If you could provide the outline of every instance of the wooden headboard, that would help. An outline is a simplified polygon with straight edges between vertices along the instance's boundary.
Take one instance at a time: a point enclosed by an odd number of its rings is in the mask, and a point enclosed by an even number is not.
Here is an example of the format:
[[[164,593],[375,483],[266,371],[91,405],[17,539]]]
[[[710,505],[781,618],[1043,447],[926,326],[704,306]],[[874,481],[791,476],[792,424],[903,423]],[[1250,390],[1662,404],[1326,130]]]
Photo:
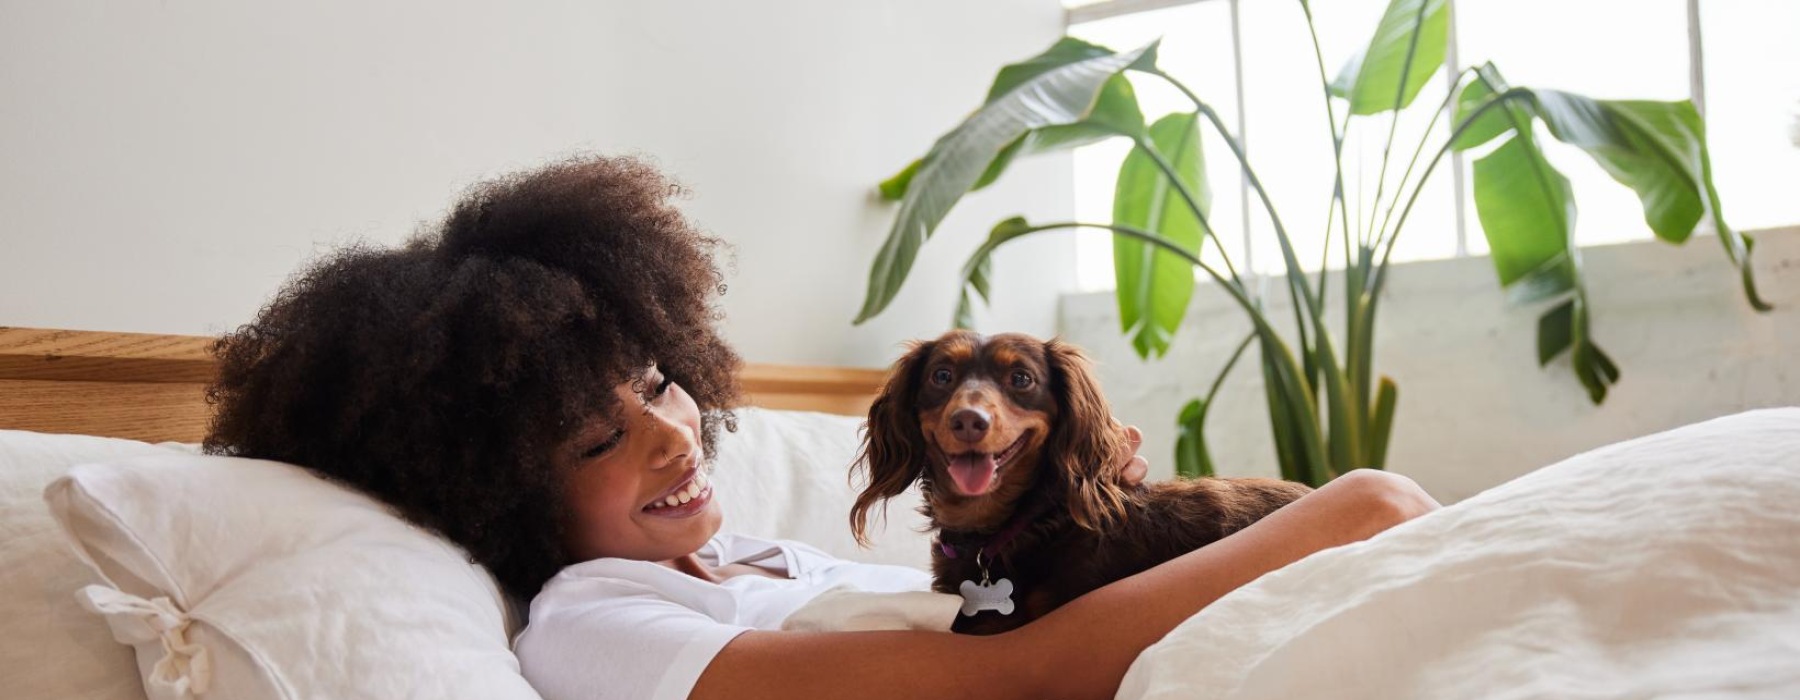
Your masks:
[[[199,442],[204,436],[210,418],[203,391],[214,372],[214,361],[207,351],[211,337],[0,327],[0,428],[109,436],[147,441]],[[864,415],[885,374],[879,370],[851,368],[748,364],[740,376],[749,404],[763,407],[854,415]]]

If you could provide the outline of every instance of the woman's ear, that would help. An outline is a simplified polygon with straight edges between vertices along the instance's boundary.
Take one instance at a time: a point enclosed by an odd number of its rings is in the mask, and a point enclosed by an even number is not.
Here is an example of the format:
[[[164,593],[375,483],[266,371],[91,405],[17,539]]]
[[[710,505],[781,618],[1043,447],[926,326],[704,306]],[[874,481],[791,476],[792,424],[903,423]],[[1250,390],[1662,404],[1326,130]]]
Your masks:
[[[893,365],[886,384],[871,405],[864,431],[861,451],[851,473],[866,472],[866,485],[858,495],[850,516],[852,531],[859,545],[868,546],[867,530],[869,510],[902,493],[923,474],[925,454],[924,441],[915,409],[917,392],[925,363],[935,349],[935,341],[914,342],[906,354]]]
[[[1060,405],[1048,456],[1067,488],[1067,501],[1073,520],[1081,527],[1096,531],[1124,514],[1123,468],[1129,457],[1130,446],[1124,431],[1112,418],[1111,410],[1094,377],[1091,365],[1080,349],[1054,338],[1043,345],[1050,371],[1051,390]]]

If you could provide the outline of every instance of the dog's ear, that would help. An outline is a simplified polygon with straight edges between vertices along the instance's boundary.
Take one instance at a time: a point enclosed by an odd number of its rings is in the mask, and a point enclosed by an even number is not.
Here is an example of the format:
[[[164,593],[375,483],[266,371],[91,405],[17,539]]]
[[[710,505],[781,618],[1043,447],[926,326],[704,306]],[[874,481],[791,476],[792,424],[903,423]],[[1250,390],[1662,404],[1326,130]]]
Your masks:
[[[1085,529],[1097,530],[1124,515],[1123,467],[1130,456],[1128,443],[1122,428],[1112,417],[1111,410],[1094,377],[1091,365],[1080,349],[1053,338],[1044,344],[1045,357],[1050,368],[1050,388],[1060,405],[1047,455],[1067,487],[1066,499],[1073,521]]]
[[[914,342],[906,354],[893,365],[886,384],[871,405],[867,421],[864,425],[862,447],[851,473],[861,471],[866,474],[866,485],[858,495],[850,516],[852,531],[859,545],[868,546],[867,528],[869,512],[873,507],[901,494],[923,474],[926,456],[924,439],[915,410],[917,394],[926,362],[936,348],[936,341]]]

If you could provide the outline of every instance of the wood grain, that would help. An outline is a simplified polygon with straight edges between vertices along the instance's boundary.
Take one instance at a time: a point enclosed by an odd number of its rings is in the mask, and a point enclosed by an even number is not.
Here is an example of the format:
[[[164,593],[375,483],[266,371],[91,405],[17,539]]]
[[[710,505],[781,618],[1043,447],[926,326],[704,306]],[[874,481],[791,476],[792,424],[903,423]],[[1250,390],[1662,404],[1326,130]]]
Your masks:
[[[207,382],[212,375],[214,363],[207,350],[213,339],[209,337],[0,327],[0,379],[36,379],[82,381],[154,382]]]
[[[204,435],[210,416],[203,391],[216,369],[209,351],[212,337],[0,327],[0,429],[99,435],[151,441],[198,442]],[[886,375],[882,370],[766,364],[747,364],[740,376],[747,404],[775,409],[800,410],[863,416]]]
[[[199,442],[206,432],[211,413],[204,402],[204,383],[37,380],[33,379],[0,379],[0,428],[50,433],[72,433],[124,438],[152,442]]]

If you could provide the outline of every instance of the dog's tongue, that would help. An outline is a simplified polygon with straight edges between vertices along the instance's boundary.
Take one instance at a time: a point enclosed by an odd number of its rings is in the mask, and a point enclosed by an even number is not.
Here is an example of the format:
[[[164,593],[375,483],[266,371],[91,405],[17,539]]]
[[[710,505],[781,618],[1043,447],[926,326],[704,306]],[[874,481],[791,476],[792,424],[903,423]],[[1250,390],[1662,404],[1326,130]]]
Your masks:
[[[948,470],[960,494],[967,496],[975,496],[985,493],[995,477],[997,465],[992,454],[966,454],[952,457],[948,466]]]

